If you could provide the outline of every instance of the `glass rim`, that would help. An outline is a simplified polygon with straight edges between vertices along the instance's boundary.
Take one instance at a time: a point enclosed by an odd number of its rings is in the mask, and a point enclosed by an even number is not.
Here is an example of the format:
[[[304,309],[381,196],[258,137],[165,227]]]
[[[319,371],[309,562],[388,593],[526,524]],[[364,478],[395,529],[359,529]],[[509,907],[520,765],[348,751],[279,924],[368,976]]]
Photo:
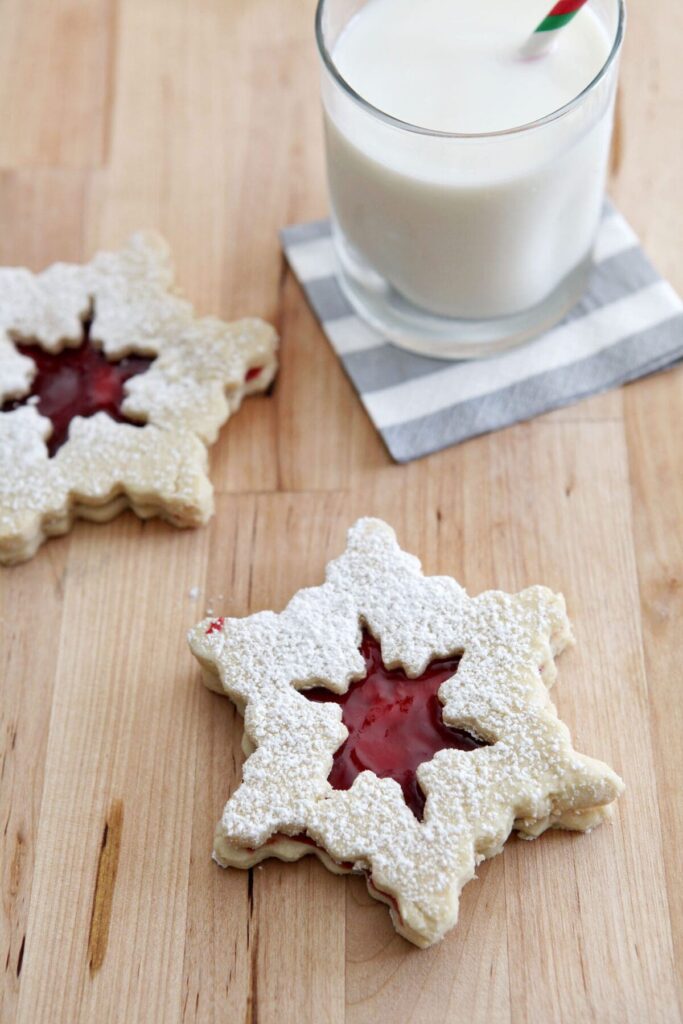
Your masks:
[[[539,119],[509,128],[485,132],[453,132],[426,128],[395,117],[376,107],[355,90],[339,71],[325,42],[322,25],[323,11],[328,0],[318,0],[315,18],[315,34],[319,54],[326,68],[336,82],[351,99],[368,113],[389,125],[402,130],[428,137],[458,139],[489,139],[524,133],[557,120],[575,108],[598,86],[614,63],[620,51],[624,36],[626,16],[625,0],[618,0],[618,21],[613,45],[604,63],[592,80],[574,97],[562,106]]]

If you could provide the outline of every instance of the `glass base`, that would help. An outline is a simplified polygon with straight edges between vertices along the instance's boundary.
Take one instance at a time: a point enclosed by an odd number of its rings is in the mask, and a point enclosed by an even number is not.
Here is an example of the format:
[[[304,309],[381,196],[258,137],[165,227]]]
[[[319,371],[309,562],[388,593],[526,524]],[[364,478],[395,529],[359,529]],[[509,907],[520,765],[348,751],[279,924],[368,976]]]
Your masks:
[[[346,297],[358,315],[391,342],[400,347],[426,356],[442,359],[479,359],[518,346],[535,338],[560,322],[580,298],[585,290],[592,261],[590,253],[542,303],[520,314],[483,320],[449,318],[433,314],[414,305],[400,294],[356,254],[338,229],[333,234],[340,265],[340,284]]]

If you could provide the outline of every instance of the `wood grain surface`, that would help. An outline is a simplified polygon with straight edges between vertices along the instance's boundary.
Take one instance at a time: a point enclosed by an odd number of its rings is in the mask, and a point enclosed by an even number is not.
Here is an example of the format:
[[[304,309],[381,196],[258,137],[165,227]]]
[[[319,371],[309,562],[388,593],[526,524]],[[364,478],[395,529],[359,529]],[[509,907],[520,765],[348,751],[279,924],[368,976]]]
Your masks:
[[[392,465],[284,264],[276,240],[279,227],[327,211],[310,0],[0,0],[0,262],[40,267],[58,258],[79,260],[147,225],[165,232],[175,251],[181,285],[201,310],[229,317],[256,314],[274,321],[282,335],[282,369],[272,396],[250,399],[211,452],[218,507],[209,528],[187,533],[127,514],[107,526],[79,523],[70,536],[47,543],[32,562],[0,574],[1,910],[2,1024],[172,1023],[263,1024],[677,1022],[683,1005],[683,707],[681,684],[683,613],[683,370],[667,373],[403,467]],[[273,862],[251,872],[221,871],[210,861],[213,826],[240,773],[240,720],[228,701],[202,688],[184,633],[209,608],[234,616],[283,605],[298,587],[319,583],[326,560],[342,550],[346,527],[360,514],[383,515],[430,572],[452,573],[473,592],[543,582],[566,594],[579,645],[561,658],[556,701],[580,748],[613,763],[628,785],[613,824],[585,837],[555,832],[530,845],[513,839],[464,891],[459,925],[439,947],[419,952],[394,934],[385,908],[369,899],[362,880],[333,878],[311,857],[293,866]],[[663,272],[683,291],[681,184],[683,180],[683,7],[674,0],[631,0],[610,189]]]

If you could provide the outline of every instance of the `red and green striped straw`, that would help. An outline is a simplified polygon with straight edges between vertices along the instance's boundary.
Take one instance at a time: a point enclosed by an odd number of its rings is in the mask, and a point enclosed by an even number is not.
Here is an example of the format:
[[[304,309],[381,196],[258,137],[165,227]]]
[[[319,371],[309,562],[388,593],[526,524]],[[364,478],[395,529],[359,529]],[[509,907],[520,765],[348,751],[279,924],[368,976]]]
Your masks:
[[[567,23],[571,21],[588,0],[559,0],[537,27],[523,49],[523,55],[529,57],[539,56],[549,52],[557,38],[557,34]]]

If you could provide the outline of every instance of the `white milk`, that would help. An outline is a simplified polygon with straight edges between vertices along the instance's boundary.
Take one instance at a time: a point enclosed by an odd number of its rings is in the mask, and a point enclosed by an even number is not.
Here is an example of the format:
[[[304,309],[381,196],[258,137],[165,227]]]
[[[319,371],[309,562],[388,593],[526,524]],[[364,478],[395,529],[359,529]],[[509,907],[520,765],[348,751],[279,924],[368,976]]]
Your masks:
[[[336,222],[357,255],[416,306],[437,314],[461,318],[490,318],[517,314],[539,304],[590,256],[601,209],[611,126],[613,87],[601,90],[571,112],[543,126],[507,135],[472,139],[442,138],[404,130],[371,114],[330,83],[324,91],[331,197]],[[352,89],[379,110],[409,124],[440,132],[474,134],[499,132],[531,123],[563,107],[586,88],[604,66],[612,45],[605,28],[589,8],[584,8],[562,31],[553,53],[529,62],[518,58],[519,48],[550,7],[549,0],[369,0],[342,31],[331,54],[338,71]]]

